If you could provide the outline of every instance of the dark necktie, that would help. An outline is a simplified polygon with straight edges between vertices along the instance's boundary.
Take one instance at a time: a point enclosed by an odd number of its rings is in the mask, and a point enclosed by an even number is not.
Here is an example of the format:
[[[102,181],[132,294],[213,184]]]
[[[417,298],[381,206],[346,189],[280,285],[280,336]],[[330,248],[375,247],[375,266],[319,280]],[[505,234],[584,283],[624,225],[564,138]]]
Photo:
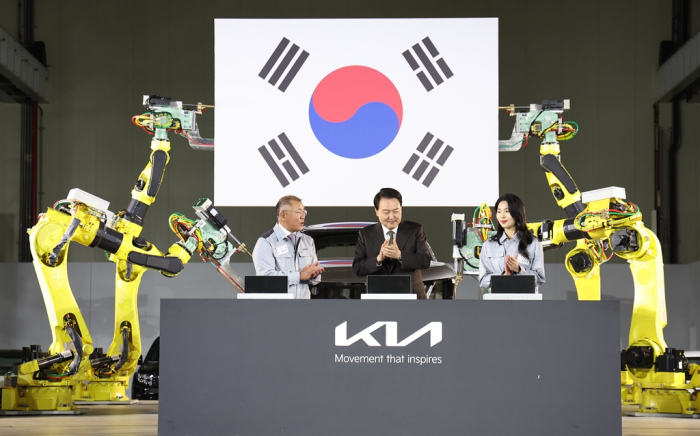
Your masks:
[[[391,246],[393,244],[394,240],[394,231],[392,230],[390,230],[387,232],[389,236],[389,240],[388,245]]]

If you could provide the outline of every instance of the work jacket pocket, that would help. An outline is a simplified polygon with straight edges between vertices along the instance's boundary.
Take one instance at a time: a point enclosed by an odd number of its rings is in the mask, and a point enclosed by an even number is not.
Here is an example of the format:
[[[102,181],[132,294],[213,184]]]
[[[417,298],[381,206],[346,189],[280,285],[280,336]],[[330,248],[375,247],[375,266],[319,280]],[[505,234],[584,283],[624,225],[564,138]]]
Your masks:
[[[297,255],[300,258],[306,258],[313,257],[314,254],[312,250],[308,248],[301,248],[301,246],[298,250]]]

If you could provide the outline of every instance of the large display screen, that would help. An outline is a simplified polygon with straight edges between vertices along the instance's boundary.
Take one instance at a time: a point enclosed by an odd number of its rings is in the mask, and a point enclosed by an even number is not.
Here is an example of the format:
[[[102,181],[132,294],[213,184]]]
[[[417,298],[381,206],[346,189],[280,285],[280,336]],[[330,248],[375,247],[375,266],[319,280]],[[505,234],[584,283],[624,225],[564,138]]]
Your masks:
[[[405,206],[474,206],[498,198],[498,31],[496,18],[457,19],[217,19],[215,23],[215,201],[218,206],[273,206],[284,194],[300,196],[307,206],[369,206],[378,189],[389,186],[402,192]]]

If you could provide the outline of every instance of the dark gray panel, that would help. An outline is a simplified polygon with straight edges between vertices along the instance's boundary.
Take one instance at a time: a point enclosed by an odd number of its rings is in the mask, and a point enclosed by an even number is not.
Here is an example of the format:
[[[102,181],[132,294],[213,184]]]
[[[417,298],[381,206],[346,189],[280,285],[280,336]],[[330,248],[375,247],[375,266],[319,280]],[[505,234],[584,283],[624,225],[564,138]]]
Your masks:
[[[429,164],[426,160],[424,160],[419,164],[418,168],[414,174],[413,177],[416,181],[420,179],[427,168]]]
[[[288,44],[289,40],[287,38],[283,38],[275,49],[270,57],[259,74],[259,77],[265,79],[274,65],[277,61]]]
[[[305,62],[309,55],[309,53],[303,50],[302,51],[299,56],[283,80],[279,87],[280,90],[284,92],[295,77]]]
[[[258,150],[278,180],[283,186],[287,186],[289,183],[284,175],[277,165],[276,161],[272,157],[267,149],[262,145]]]
[[[165,300],[161,302],[161,365],[159,435],[211,434],[264,435],[464,435],[621,434],[619,393],[619,302],[543,301],[539,302],[459,301],[449,303],[333,301]],[[442,322],[443,339],[432,348],[427,334],[404,347],[385,347],[385,328],[377,329],[372,336],[383,346],[369,347],[362,340],[343,348],[334,345],[335,327],[347,321],[349,337],[379,321],[397,321],[400,341],[430,322]],[[392,355],[441,357],[441,364],[375,363],[335,363],[336,354],[351,356]]]
[[[434,159],[440,149],[444,143],[441,139],[437,139],[427,154],[428,159]]]
[[[439,55],[439,51],[437,49],[434,45],[432,41],[429,37],[425,37],[422,41],[428,50],[430,54],[433,58],[437,57]]]
[[[451,78],[454,74],[451,70],[447,64],[444,59],[440,58],[436,62],[447,79]]]
[[[290,176],[293,181],[298,180],[299,176],[294,168],[291,163],[287,160],[282,163],[282,165]]]
[[[279,135],[280,142],[281,141],[285,148],[299,168],[302,174],[306,174],[310,170],[307,166],[292,143],[284,132]]]
[[[272,85],[276,85],[278,80],[289,64],[299,49],[299,47],[294,43],[283,59],[269,80]]]
[[[415,154],[412,154],[402,171],[407,174],[410,174],[411,171],[415,165],[419,158],[419,156]]]
[[[444,165],[447,160],[450,156],[453,150],[454,150],[453,147],[452,147],[448,145],[445,149],[441,154],[437,161],[438,165]]]
[[[418,63],[417,63],[409,50],[405,50],[402,54],[409,65],[414,71],[419,68],[419,67]]]
[[[426,91],[430,91],[434,88],[432,84],[424,73],[425,72],[421,71],[417,73],[417,76],[423,85],[426,90]]]
[[[415,44],[412,48],[420,60],[424,67],[428,72],[432,78],[436,85],[440,85],[444,81],[435,68],[431,61],[427,56],[419,44]]]
[[[425,179],[424,178],[423,184],[427,187],[429,187],[432,182],[437,175],[439,171],[440,170],[436,167],[432,167]]]
[[[430,132],[427,132],[423,139],[421,141],[417,148],[419,152],[423,153],[427,147],[434,137]]]

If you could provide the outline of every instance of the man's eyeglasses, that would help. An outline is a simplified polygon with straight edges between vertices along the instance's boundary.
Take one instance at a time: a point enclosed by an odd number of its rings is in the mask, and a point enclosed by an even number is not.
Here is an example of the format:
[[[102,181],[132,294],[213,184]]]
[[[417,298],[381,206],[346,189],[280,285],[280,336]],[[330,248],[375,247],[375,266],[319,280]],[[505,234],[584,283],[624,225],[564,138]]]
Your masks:
[[[289,212],[297,214],[301,216],[306,216],[308,214],[308,210],[294,211],[288,210],[284,210],[287,212]]]

